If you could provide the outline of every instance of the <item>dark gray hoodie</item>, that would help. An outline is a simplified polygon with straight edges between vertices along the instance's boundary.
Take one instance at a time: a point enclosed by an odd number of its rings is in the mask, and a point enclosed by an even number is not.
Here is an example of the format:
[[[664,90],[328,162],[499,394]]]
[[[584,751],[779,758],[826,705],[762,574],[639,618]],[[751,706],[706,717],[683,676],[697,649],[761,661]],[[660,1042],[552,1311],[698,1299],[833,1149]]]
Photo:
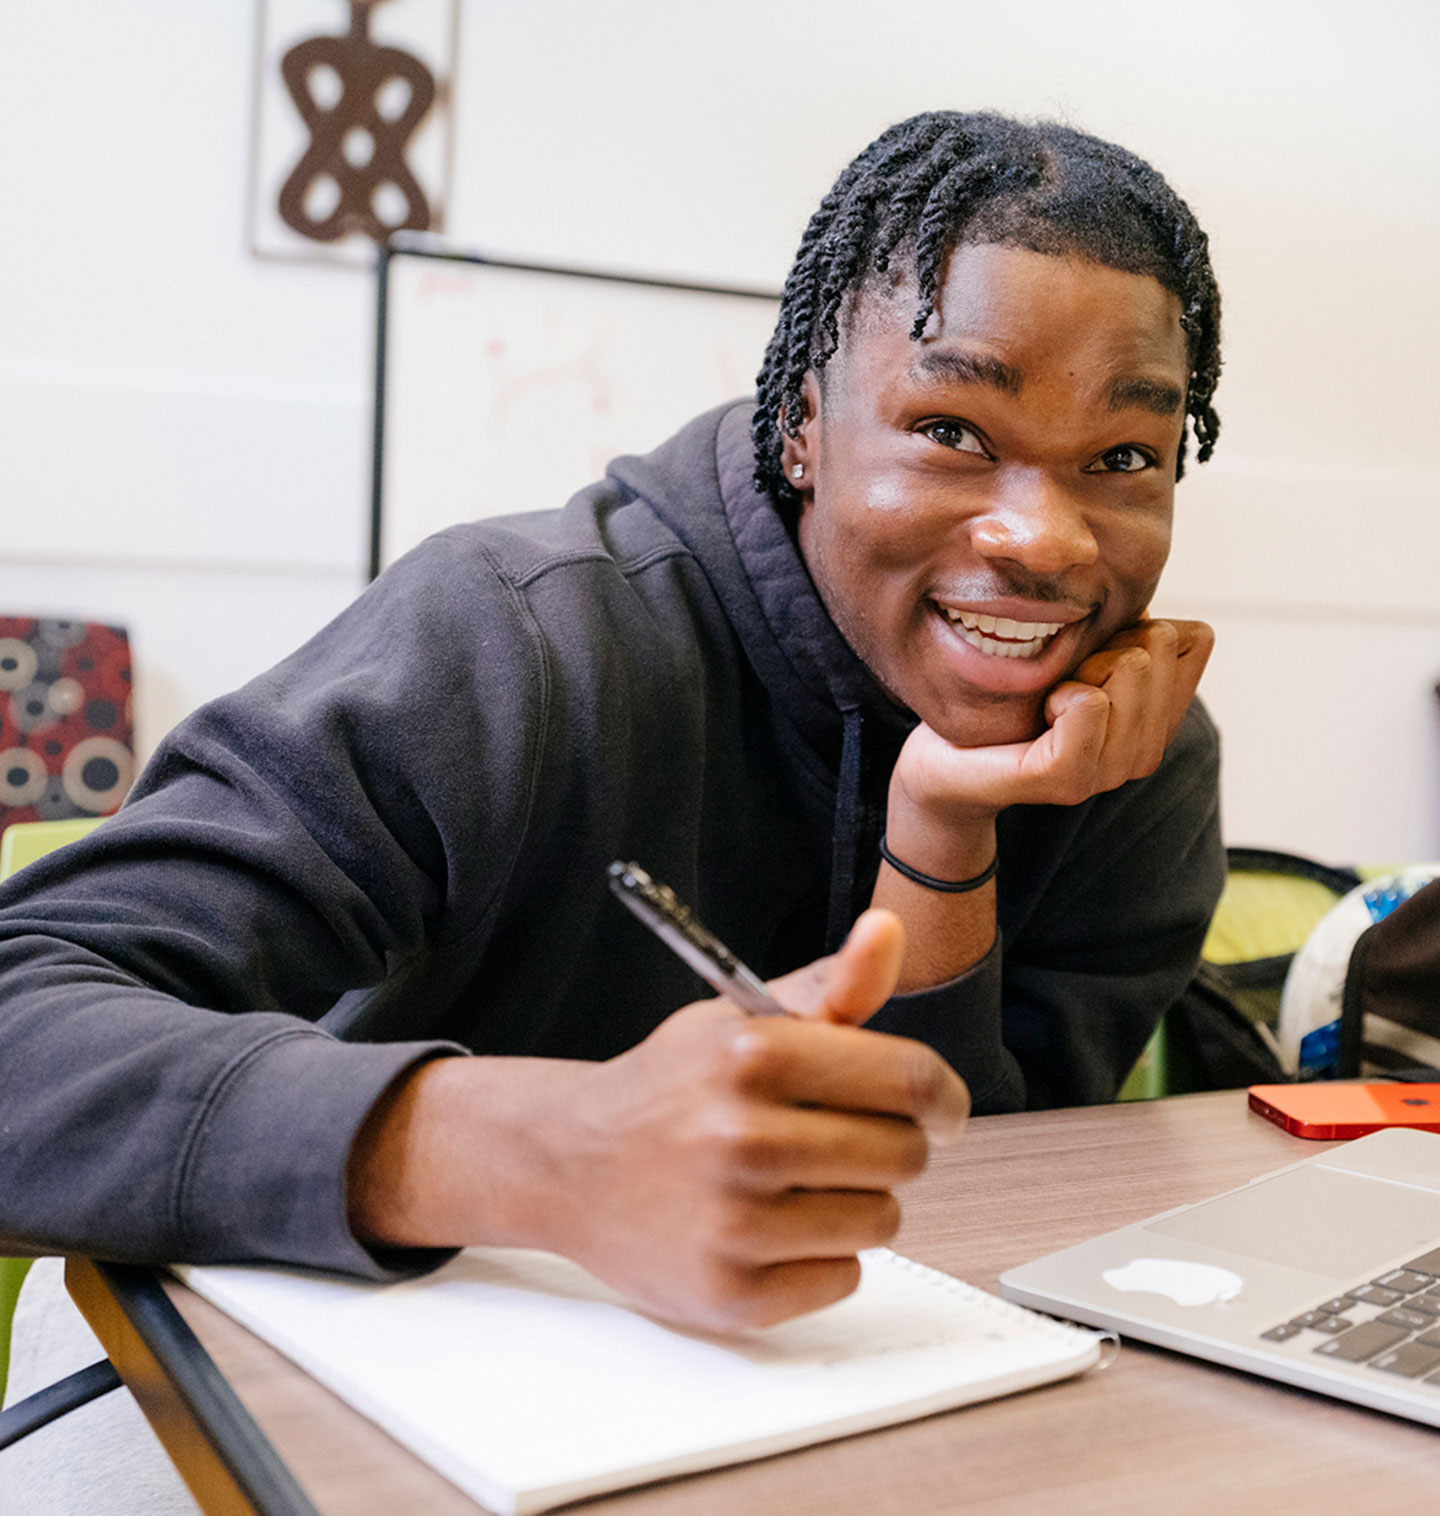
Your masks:
[[[54,1250],[153,1260],[279,1260],[379,1276],[426,1258],[371,1255],[345,1225],[344,1171],[350,1144],[372,1103],[403,1068],[458,1046],[488,1053],[609,1058],[706,987],[608,897],[605,866],[632,858],[673,886],[756,971],[772,976],[820,955],[869,899],[890,769],[914,718],[893,706],[829,621],[784,525],[752,485],[747,404],[704,415],[648,458],[624,458],[561,511],[455,527],[420,546],[284,664],[185,721],[162,745],[123,810],[92,836],[0,886],[0,1251]],[[1015,808],[1000,817],[999,945],[960,980],[890,1002],[870,1024],[931,1042],[969,1081],[977,1112],[1108,1099],[1192,971],[1222,879],[1215,731],[1197,704],[1157,774],[1072,808]]]

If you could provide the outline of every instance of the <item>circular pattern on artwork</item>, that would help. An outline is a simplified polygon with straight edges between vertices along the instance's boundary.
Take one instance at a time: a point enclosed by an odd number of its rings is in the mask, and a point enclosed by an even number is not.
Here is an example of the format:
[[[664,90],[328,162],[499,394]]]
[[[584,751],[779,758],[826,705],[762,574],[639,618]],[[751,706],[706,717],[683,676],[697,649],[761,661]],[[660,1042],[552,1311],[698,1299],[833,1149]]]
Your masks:
[[[0,638],[0,691],[11,691],[21,689],[30,684],[34,678],[38,667],[38,656],[29,643],[13,637]]]
[[[85,708],[86,723],[92,731],[107,732],[115,726],[121,713],[115,702],[109,699],[99,698],[87,702]]]
[[[21,732],[36,732],[54,724],[58,718],[49,706],[48,697],[50,687],[48,683],[37,680],[12,694],[10,701],[11,714],[15,725]]]
[[[78,621],[42,618],[37,620],[35,630],[35,638],[38,643],[48,647],[57,649],[70,647],[78,644],[84,640],[86,633],[86,623]]]
[[[34,805],[45,792],[48,776],[44,762],[39,755],[29,749],[11,748],[0,753],[0,806],[13,807]]]
[[[128,789],[133,777],[134,761],[129,749],[111,737],[93,736],[76,743],[64,760],[62,775],[65,793],[77,806],[94,813],[105,813],[117,807]]]
[[[48,689],[47,702],[52,711],[61,716],[71,715],[85,705],[85,694],[83,686],[75,678],[63,677],[55,680]]]
[[[41,796],[34,804],[33,808],[39,820],[55,820],[70,819],[85,813],[67,796],[61,775],[51,774]]]
[[[12,823],[110,813],[117,807],[133,777],[130,647],[124,628],[67,619],[0,616],[0,750],[11,757],[0,788],[0,829]]]

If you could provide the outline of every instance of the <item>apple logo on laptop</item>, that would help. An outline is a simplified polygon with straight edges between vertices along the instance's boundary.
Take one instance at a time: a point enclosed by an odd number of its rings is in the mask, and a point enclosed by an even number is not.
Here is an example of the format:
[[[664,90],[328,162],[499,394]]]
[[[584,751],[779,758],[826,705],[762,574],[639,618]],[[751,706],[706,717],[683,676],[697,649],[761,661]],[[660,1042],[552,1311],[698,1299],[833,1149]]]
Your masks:
[[[1101,1277],[1111,1288],[1123,1292],[1147,1292],[1165,1296],[1181,1306],[1195,1307],[1231,1301],[1243,1288],[1243,1279],[1232,1271],[1215,1265],[1189,1260],[1143,1257],[1133,1259],[1122,1267],[1104,1270]]]

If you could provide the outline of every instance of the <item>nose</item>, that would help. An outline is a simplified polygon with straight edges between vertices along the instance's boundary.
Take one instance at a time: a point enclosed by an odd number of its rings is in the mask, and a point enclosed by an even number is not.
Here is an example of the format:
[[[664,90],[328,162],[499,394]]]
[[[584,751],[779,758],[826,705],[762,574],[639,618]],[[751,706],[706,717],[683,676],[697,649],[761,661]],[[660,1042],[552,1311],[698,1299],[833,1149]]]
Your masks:
[[[970,531],[973,544],[982,557],[1015,561],[1036,574],[1052,575],[1080,566],[1087,566],[1097,561],[1099,549],[1081,501],[1042,469],[1017,470],[982,514],[972,519]]]

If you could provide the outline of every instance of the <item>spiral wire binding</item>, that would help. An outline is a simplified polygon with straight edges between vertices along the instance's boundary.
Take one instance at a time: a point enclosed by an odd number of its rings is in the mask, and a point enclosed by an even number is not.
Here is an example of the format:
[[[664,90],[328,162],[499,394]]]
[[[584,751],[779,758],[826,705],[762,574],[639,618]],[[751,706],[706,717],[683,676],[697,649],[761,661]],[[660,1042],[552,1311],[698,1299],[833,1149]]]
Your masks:
[[[883,1259],[934,1286],[960,1296],[990,1312],[1027,1325],[1033,1330],[1066,1339],[1077,1335],[1094,1339],[1099,1343],[1101,1356],[1094,1367],[1097,1372],[1109,1367],[1119,1355],[1121,1343],[1118,1334],[1110,1329],[1099,1329],[1053,1317],[1007,1300],[887,1248],[866,1249],[860,1256]]]

